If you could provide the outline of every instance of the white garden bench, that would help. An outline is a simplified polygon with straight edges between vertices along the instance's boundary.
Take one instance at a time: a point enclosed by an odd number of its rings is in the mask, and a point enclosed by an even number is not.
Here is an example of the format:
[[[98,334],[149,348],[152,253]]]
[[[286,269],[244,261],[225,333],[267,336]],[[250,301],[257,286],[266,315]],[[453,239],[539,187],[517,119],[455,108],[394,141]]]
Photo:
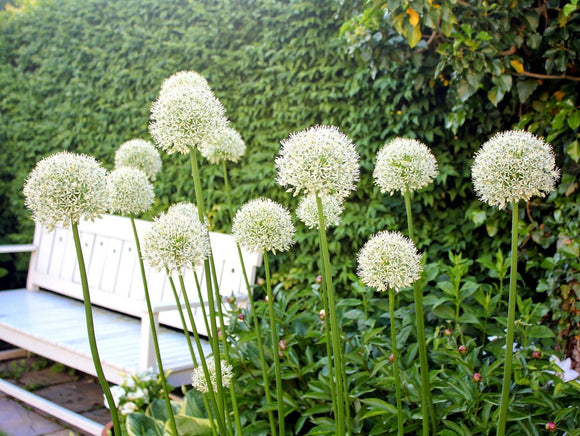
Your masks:
[[[0,253],[31,251],[26,289],[0,291],[0,339],[19,347],[89,374],[96,375],[88,343],[80,279],[71,229],[58,228],[50,233],[37,224],[32,245],[0,246]],[[115,384],[121,383],[123,375],[150,368],[157,368],[140,272],[130,219],[125,217],[107,215],[100,219],[79,224],[79,231],[87,270],[98,348],[106,379]],[[174,387],[189,383],[193,365],[169,280],[164,272],[159,273],[146,266],[149,290],[156,321],[161,325],[156,325],[164,369],[172,371],[168,380]],[[247,300],[247,292],[233,236],[211,232],[210,236],[220,291],[223,298],[233,295],[239,303]],[[202,336],[206,334],[193,273],[184,276],[198,331]],[[256,271],[262,261],[261,254],[243,252],[245,266],[250,283],[255,283]],[[136,220],[137,230],[141,240],[151,225],[150,221]],[[205,275],[201,266],[197,271],[205,302]],[[180,296],[179,281],[175,276],[174,281]],[[206,341],[204,351],[210,353],[210,347]]]

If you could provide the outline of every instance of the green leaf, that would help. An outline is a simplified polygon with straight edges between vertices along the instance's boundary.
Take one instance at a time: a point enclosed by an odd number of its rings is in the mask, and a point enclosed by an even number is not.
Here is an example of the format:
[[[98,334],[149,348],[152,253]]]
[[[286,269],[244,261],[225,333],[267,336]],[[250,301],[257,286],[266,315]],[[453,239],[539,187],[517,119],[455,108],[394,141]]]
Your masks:
[[[571,129],[577,129],[580,125],[580,111],[578,110],[573,111],[568,117],[567,122],[568,124]]]
[[[554,332],[553,334],[552,330],[545,326],[541,325],[533,325],[528,331],[528,336],[531,338],[549,338],[554,337]]]
[[[397,411],[396,407],[385,401],[377,398],[368,398],[360,400],[369,407],[369,411],[364,415],[362,419],[364,419],[368,416],[375,416],[385,414],[389,414],[396,415]]]
[[[566,152],[570,157],[572,159],[577,163],[579,162],[580,158],[580,146],[578,140],[576,140],[571,143],[570,143],[566,149]]]
[[[128,435],[131,436],[163,436],[163,431],[164,423],[162,422],[140,413],[132,413],[127,416],[126,426]]]
[[[520,102],[524,103],[535,90],[537,88],[538,84],[536,80],[518,80],[516,85]]]
[[[419,25],[412,27],[406,34],[409,44],[411,48],[415,47],[419,42],[421,40],[422,34],[421,29]]]
[[[167,408],[166,403],[164,399],[154,399],[151,403],[147,408],[146,414],[152,418],[161,421],[167,421],[169,418],[169,414]],[[173,409],[174,415],[179,412],[180,406],[172,402],[171,405]]]
[[[210,419],[192,417],[180,415],[175,417],[178,435],[199,436],[212,435]],[[170,423],[166,423],[165,428],[165,432],[170,436],[175,436],[171,430]]]
[[[494,106],[497,106],[504,96],[504,92],[496,86],[494,86],[488,93],[488,97],[491,102]]]
[[[186,393],[182,406],[180,414],[188,416],[203,418],[207,418],[208,416],[203,400],[203,394],[193,388]]]

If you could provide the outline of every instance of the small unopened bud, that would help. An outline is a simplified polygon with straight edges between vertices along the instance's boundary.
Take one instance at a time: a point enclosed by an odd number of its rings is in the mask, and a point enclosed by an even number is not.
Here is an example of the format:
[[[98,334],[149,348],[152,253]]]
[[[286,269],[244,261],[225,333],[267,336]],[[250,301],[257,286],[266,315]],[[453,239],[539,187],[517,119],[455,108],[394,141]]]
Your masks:
[[[459,353],[462,354],[462,355],[467,353],[468,352],[468,348],[466,346],[462,345],[461,344],[458,348]]]
[[[235,296],[232,295],[232,296],[227,297],[227,301],[229,304],[233,304],[236,300]]]
[[[279,347],[281,351],[285,351],[287,347],[286,343],[283,339],[279,341]]]
[[[553,433],[556,431],[557,427],[555,423],[553,422],[548,422],[547,424],[546,422],[545,428],[548,432]]]
[[[283,351],[279,351],[278,354],[279,358],[283,358],[284,356],[284,355]]]
[[[391,362],[394,362],[394,354],[391,354],[389,358]]]
[[[480,373],[474,373],[472,377],[473,382],[478,383],[481,381],[482,377]]]
[[[535,359],[539,359],[541,356],[541,352],[538,350],[536,350],[532,352],[532,357]]]
[[[267,304],[269,300],[267,295],[266,297],[265,295],[264,300]]]
[[[266,282],[265,283],[265,279],[260,277],[261,278],[258,278],[256,283],[257,283],[258,286],[264,286]]]
[[[245,314],[244,313],[239,313],[241,314],[238,314],[237,318],[239,319],[237,320],[244,321],[245,317]]]
[[[221,339],[222,338],[222,334],[220,329],[218,327],[217,332],[218,339]]]
[[[450,337],[452,334],[453,333],[451,329],[445,329],[444,331],[444,335],[448,337]]]
[[[323,320],[324,322],[326,314],[324,309],[323,309],[319,311],[319,316],[322,322]]]
[[[318,275],[315,280],[316,285],[317,284],[321,284],[322,283],[322,279],[323,279],[321,275]]]

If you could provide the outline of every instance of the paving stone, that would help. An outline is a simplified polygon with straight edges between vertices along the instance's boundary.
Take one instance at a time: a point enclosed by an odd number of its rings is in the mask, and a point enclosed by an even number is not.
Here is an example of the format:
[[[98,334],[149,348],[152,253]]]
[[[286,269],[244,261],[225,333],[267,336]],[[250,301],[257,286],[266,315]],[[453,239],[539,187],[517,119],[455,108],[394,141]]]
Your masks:
[[[27,409],[18,403],[6,397],[0,398],[0,430],[6,433],[10,436],[35,436],[53,433],[57,431],[64,430],[62,426],[41,416],[33,411]]]
[[[99,409],[93,409],[89,411],[82,413],[81,414],[85,417],[95,422],[105,425],[111,421],[111,415],[108,409],[103,407]]]
[[[74,374],[72,375],[64,371],[55,371],[49,367],[41,370],[26,373],[21,376],[18,381],[21,385],[35,390],[39,387],[43,387],[67,383],[74,382],[78,377]]]
[[[78,381],[51,386],[34,391],[35,394],[61,406],[78,413],[90,410],[102,404],[102,391],[100,386],[91,380],[81,380]]]

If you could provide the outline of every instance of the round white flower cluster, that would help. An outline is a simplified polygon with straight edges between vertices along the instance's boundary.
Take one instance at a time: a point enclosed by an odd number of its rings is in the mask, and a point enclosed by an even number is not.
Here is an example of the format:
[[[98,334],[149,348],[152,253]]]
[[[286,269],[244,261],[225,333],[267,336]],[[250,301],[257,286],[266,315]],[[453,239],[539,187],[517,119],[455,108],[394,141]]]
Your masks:
[[[59,224],[67,227],[71,222],[77,224],[82,218],[92,220],[99,217],[107,210],[106,170],[91,156],[66,152],[58,152],[39,161],[26,180],[23,190],[26,207],[31,210],[34,221],[46,227],[49,231],[54,229]]]
[[[189,87],[197,87],[204,88],[210,91],[210,87],[207,81],[203,76],[198,73],[194,71],[179,71],[168,78],[162,83],[160,92],[162,93],[166,91],[171,88],[176,87],[184,86]]]
[[[150,209],[154,199],[154,195],[153,186],[144,172],[135,167],[124,166],[114,170],[107,176],[107,190],[109,202],[109,210],[113,213],[119,212],[123,214],[133,215],[142,213]]]
[[[143,248],[143,257],[150,265],[158,270],[166,268],[171,273],[183,274],[186,270],[203,263],[210,253],[209,233],[206,225],[200,221],[195,206],[180,205],[156,218],[153,223],[151,228],[144,237]]]
[[[192,386],[201,393],[209,393],[209,386],[202,366],[200,363],[193,371],[191,381],[192,379]],[[220,360],[220,364],[222,380],[222,387],[227,388],[230,384],[233,375],[232,370],[232,366],[228,365],[224,360]],[[206,361],[208,369],[211,384],[213,392],[217,392],[217,378],[215,364],[215,360],[211,358]]]
[[[212,163],[217,164],[224,160],[228,160],[236,163],[245,152],[246,147],[243,139],[239,133],[234,129],[228,126],[224,131],[214,136],[211,140],[202,142],[199,146],[200,153]]]
[[[118,149],[115,154],[115,169],[124,166],[135,167],[143,171],[152,181],[156,179],[156,174],[160,171],[162,164],[161,158],[158,151],[151,142],[140,139],[135,139],[124,142]]]
[[[278,170],[277,182],[284,187],[291,187],[287,190],[297,196],[302,190],[306,194],[317,194],[321,197],[332,195],[341,200],[345,199],[356,186],[359,176],[359,156],[352,141],[335,127],[331,126],[316,126],[293,134],[287,139],[282,142],[282,147],[275,163]]]
[[[209,141],[218,133],[224,130],[228,123],[223,105],[215,96],[212,91],[204,87],[180,86],[174,86],[165,89],[151,107],[150,133],[158,147],[162,148],[169,154],[176,152],[184,154],[189,153],[192,148],[197,147],[204,141]]]
[[[490,205],[504,208],[507,203],[516,202],[522,200],[527,201],[533,196],[545,196],[548,192],[552,191],[559,176],[559,171],[555,166],[555,157],[551,145],[527,131],[516,130],[499,133],[486,142],[476,154],[472,168],[472,178],[475,191],[479,198]]]
[[[288,250],[294,242],[294,238],[295,229],[289,211],[281,205],[269,199],[260,198],[251,201],[245,204],[236,214],[233,221],[232,230],[233,237],[238,244],[250,251],[257,252],[264,252],[271,251],[274,253]]]
[[[413,242],[398,232],[383,231],[371,237],[366,243],[358,254],[358,275],[365,284],[380,291],[385,291],[391,288],[398,292],[402,288],[409,286],[419,278],[422,270],[421,261],[421,256],[417,251]]]
[[[439,173],[436,160],[429,148],[424,144],[414,139],[399,138],[395,138],[384,146],[377,154],[375,169],[373,174],[376,183],[380,188],[383,193],[390,192],[391,196],[396,191],[400,191],[404,195],[407,190],[412,191],[418,190],[430,184]]]
[[[319,221],[318,208],[315,194],[311,194],[302,198],[296,211],[297,216],[309,229],[319,228]],[[326,196],[321,199],[323,215],[326,228],[338,225],[340,221],[340,216],[344,209],[343,203],[333,196]]]

